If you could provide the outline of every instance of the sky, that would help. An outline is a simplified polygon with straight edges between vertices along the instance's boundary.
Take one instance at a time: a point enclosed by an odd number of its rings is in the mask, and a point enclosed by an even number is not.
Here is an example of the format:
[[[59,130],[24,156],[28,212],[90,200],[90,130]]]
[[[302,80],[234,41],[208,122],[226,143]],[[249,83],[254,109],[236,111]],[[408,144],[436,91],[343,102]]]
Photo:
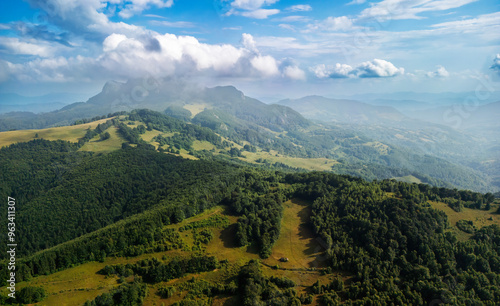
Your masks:
[[[500,90],[500,0],[349,0],[345,1],[225,0],[204,1],[178,0],[12,0],[0,2],[0,93],[16,93],[29,96],[60,92],[96,94],[108,80],[124,81],[135,77],[179,78],[209,86],[233,85],[253,97],[298,97],[311,94],[340,95],[409,91],[420,92],[450,92],[473,91],[483,85],[492,90]]]

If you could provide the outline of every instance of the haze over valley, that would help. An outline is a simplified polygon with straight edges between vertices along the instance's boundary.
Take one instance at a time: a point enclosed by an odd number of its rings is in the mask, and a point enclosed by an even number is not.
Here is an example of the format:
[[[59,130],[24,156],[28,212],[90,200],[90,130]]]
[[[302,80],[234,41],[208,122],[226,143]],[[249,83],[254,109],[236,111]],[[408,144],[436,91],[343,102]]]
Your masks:
[[[0,216],[1,239],[0,248],[0,305],[372,305],[500,305],[500,28],[500,4],[493,0],[366,0],[330,1],[224,0],[191,2],[183,0],[101,0],[83,1],[0,1]]]

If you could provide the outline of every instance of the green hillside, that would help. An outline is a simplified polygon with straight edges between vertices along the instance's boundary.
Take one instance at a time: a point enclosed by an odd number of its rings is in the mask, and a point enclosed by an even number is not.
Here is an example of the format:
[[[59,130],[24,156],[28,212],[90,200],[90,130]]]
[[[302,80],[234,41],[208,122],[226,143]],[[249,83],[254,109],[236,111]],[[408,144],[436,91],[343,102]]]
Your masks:
[[[378,303],[427,304],[437,300],[453,304],[481,303],[494,305],[500,301],[499,283],[500,275],[500,220],[491,214],[499,208],[492,195],[387,180],[371,182],[324,172],[283,172],[239,165],[233,162],[183,159],[166,152],[159,152],[138,137],[141,124],[133,123],[126,128],[116,123],[124,138],[136,143],[105,154],[79,151],[79,145],[61,141],[36,140],[1,149],[3,176],[0,193],[17,199],[16,222],[24,226],[18,228],[17,287],[21,303],[29,291],[40,290],[41,305],[166,304],[237,304],[252,305],[257,301],[272,304]],[[474,231],[464,236],[460,234],[471,212],[484,216],[484,223],[474,221]],[[169,118],[153,117],[148,123],[166,128]],[[179,130],[190,128],[174,120],[169,127]],[[452,208],[459,216],[448,221],[446,208]],[[211,139],[202,127],[190,132]],[[4,260],[0,265],[0,274],[3,279],[8,271]],[[225,139],[213,138],[214,148]],[[2,304],[14,303],[2,296]],[[36,168],[37,176],[28,176]],[[190,146],[189,140],[181,146]]]
[[[493,195],[440,187],[448,184],[421,173],[427,164],[436,176],[463,174],[453,182],[481,183],[475,177],[431,156],[418,156],[341,129],[322,129],[318,126],[296,126],[281,130],[242,120],[227,112],[213,109],[202,110],[191,119],[180,116],[176,118],[157,112],[143,109],[83,120],[72,126],[38,130],[2,132],[3,146],[0,150],[0,196],[16,198],[16,247],[17,300],[0,297],[2,305],[40,301],[39,305],[205,305],[303,304],[324,305],[343,303],[362,305],[371,303],[426,304],[438,300],[451,304],[500,303],[500,220],[496,214],[500,208]],[[8,280],[7,260],[1,259],[0,276]],[[179,109],[170,109],[170,114],[188,114]],[[1,219],[0,227],[7,228],[7,219]],[[332,174],[331,170],[356,176]],[[395,177],[399,180],[380,180],[385,177]],[[7,203],[2,202],[0,208],[5,210]],[[5,243],[0,249],[6,255]]]
[[[315,96],[287,103],[310,117],[309,111],[325,115],[332,114],[340,120],[336,124],[312,122],[306,119],[298,112],[287,106],[266,104],[247,96],[232,86],[208,88],[199,88],[178,80],[158,80],[153,84],[147,84],[145,79],[134,79],[124,83],[108,82],[101,92],[84,103],[71,104],[57,111],[37,115],[29,113],[13,113],[0,115],[0,130],[44,128],[83,122],[80,118],[110,117],[117,112],[132,114],[131,121],[142,122],[150,133],[140,137],[158,147],[161,142],[149,136],[157,131],[169,134],[170,127],[153,127],[156,114],[146,113],[144,109],[151,109],[186,124],[205,127],[227,140],[229,145],[249,146],[252,154],[255,146],[257,152],[273,153],[273,157],[304,159],[315,159],[315,162],[292,160],[280,161],[266,156],[250,157],[246,162],[262,161],[274,164],[318,170],[330,170],[339,173],[359,176],[370,180],[413,176],[423,182],[439,186],[462,188],[485,192],[498,190],[495,167],[487,167],[482,158],[467,161],[476,147],[470,143],[478,143],[467,135],[452,131],[448,128],[426,124],[417,120],[409,120],[393,109],[369,105],[360,102],[331,100]],[[111,139],[93,139],[82,150],[100,152],[108,152],[118,148],[122,140],[111,130]],[[192,147],[182,147],[179,142],[187,130],[182,130],[178,134],[166,136],[178,142],[178,147],[172,146],[164,138],[161,145],[174,154],[193,159],[200,158]],[[148,88],[147,93],[139,102],[129,95],[135,88]],[[0,145],[11,143],[17,132],[20,136],[23,131],[13,131],[6,141],[0,140]],[[231,158],[245,158],[245,154],[232,150]],[[390,117],[392,125],[387,126],[378,123],[387,121]],[[74,141],[75,135],[61,139]],[[217,149],[229,152],[231,147]],[[203,151],[202,156],[207,157],[207,153]],[[358,117],[363,120],[356,124]],[[139,113],[135,108],[143,108]],[[33,137],[24,135],[22,139]],[[323,108],[329,111],[319,112]]]

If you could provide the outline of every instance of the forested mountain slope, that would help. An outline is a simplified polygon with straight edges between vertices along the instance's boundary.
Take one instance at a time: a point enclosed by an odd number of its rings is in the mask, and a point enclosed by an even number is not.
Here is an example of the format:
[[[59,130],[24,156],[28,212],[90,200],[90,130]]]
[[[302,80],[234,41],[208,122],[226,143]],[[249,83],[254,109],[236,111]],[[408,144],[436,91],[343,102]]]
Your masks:
[[[58,111],[37,115],[26,113],[0,115],[0,129],[42,127],[60,124],[71,124],[86,117],[101,116],[120,111],[147,108],[161,112],[185,122],[203,126],[243,147],[249,145],[290,158],[327,159],[326,163],[331,165],[330,169],[336,172],[360,176],[367,179],[414,176],[420,181],[443,186],[453,186],[481,191],[495,191],[499,188],[493,174],[476,165],[478,161],[464,162],[465,157],[473,156],[470,151],[479,142],[462,135],[456,135],[444,129],[436,137],[431,130],[410,130],[404,126],[417,124],[391,108],[374,106],[352,101],[342,101],[332,110],[325,106],[323,114],[339,113],[334,115],[344,120],[336,125],[311,122],[290,107],[279,105],[268,105],[246,96],[242,92],[231,86],[208,88],[200,88],[180,81],[136,79],[126,83],[108,82],[100,93],[84,103],[72,104]],[[319,97],[309,97],[305,100],[289,101],[295,107],[302,106],[315,112],[332,101]],[[382,126],[383,121],[402,126],[389,129]],[[356,125],[358,118],[369,125]],[[254,160],[268,160],[260,156],[255,156]],[[137,118],[147,126],[148,122]],[[354,113],[349,115],[352,108],[356,109]]]
[[[123,142],[138,144],[142,138],[160,150],[167,150],[185,157],[189,154],[198,158],[210,158],[214,155],[227,155],[251,163],[278,164],[299,168],[326,170],[359,176],[368,180],[412,176],[423,182],[445,187],[454,186],[482,191],[495,191],[489,177],[464,165],[454,164],[444,159],[410,149],[404,149],[368,138],[356,132],[337,126],[312,125],[303,119],[297,122],[293,120],[288,122],[288,130],[284,130],[285,126],[269,119],[281,117],[272,115],[263,119],[243,120],[222,110],[208,109],[199,113],[190,120],[173,118],[160,113],[147,110],[138,110],[122,116],[120,120],[115,120],[110,130],[113,137],[109,140],[99,138],[104,130],[104,126],[86,133],[85,139],[95,138],[80,150],[91,151],[102,151],[102,145],[110,144],[110,148],[118,149]],[[12,131],[4,134],[15,140],[15,134],[26,140],[33,139],[37,132],[33,130],[31,138],[23,131]],[[178,118],[182,118],[180,110],[169,108],[166,112]],[[195,141],[207,141],[209,146],[193,145]],[[262,120],[268,124],[256,124],[257,120]],[[143,124],[141,133],[136,129]],[[78,120],[80,124],[89,120]],[[229,140],[225,144],[221,138]],[[74,137],[66,139],[74,141]],[[105,118],[100,116],[95,119]]]
[[[50,293],[47,302],[66,296],[64,291],[52,291],[50,284],[40,280],[41,275],[71,272],[75,265],[102,261],[98,274],[88,277],[100,279],[104,275],[119,282],[104,292],[89,290],[78,302],[98,305],[131,303],[142,304],[145,300],[182,305],[195,301],[207,305],[215,301],[230,301],[252,306],[256,301],[280,305],[295,304],[349,302],[358,305],[370,303],[426,304],[437,301],[454,304],[484,303],[493,305],[500,302],[500,227],[492,209],[499,209],[492,195],[387,180],[368,182],[358,178],[318,172],[302,173],[266,170],[236,165],[228,161],[188,160],[162,153],[140,140],[110,153],[102,154],[77,151],[78,145],[60,141],[35,140],[1,149],[4,178],[0,190],[3,197],[14,196],[17,202],[16,222],[23,225],[19,230],[18,280],[25,286],[36,283]],[[292,256],[312,257],[309,266],[295,266],[296,258],[289,264],[274,256],[273,248],[282,243],[283,217],[291,201],[299,201],[306,213],[300,215],[301,226],[315,236],[315,247]],[[467,221],[450,224],[444,211],[433,209],[433,203],[443,203],[458,212],[468,207],[492,219],[482,229]],[[161,122],[152,113],[148,123],[159,128]],[[2,278],[8,273],[6,262],[0,264]],[[196,218],[200,213],[217,206],[222,208]],[[456,227],[468,233],[457,237]],[[140,128],[129,130],[131,139]],[[37,176],[32,180],[29,174],[36,169]],[[3,299],[4,304],[14,301]]]
[[[367,179],[384,178],[414,177],[420,181],[441,186],[452,186],[482,191],[495,191],[499,188],[496,175],[485,162],[491,161],[490,155],[482,155],[481,139],[457,133],[443,126],[420,127],[422,122],[411,120],[390,107],[375,106],[354,101],[334,100],[313,96],[297,100],[283,101],[313,118],[318,114],[328,117],[333,116],[337,124],[313,123],[291,108],[283,105],[268,105],[246,96],[242,92],[231,86],[202,88],[177,80],[133,79],[126,83],[108,82],[100,93],[86,102],[69,105],[60,110],[45,114],[15,113],[0,115],[0,129],[45,127],[55,125],[67,125],[86,117],[103,116],[120,111],[131,111],[136,108],[147,108],[164,113],[183,121],[206,127],[243,147],[247,144],[268,152],[273,151],[288,158],[327,159],[326,163],[331,165],[330,169],[336,172],[360,176]],[[268,160],[260,155],[252,160]]]

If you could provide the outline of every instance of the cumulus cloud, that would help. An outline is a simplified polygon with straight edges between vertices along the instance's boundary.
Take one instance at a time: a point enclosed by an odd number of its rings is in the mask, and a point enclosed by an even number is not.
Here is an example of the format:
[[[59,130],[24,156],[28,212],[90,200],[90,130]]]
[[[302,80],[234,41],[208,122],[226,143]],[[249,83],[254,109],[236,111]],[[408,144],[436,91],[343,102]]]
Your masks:
[[[305,72],[297,66],[293,65],[294,66],[286,66],[283,70],[283,76],[290,79],[295,80],[305,80],[306,78]]]
[[[445,78],[449,77],[450,74],[449,73],[443,66],[439,65],[435,71],[429,72],[426,75],[431,78]]]
[[[338,63],[334,66],[327,66],[323,64],[312,67],[311,70],[318,78],[373,78],[392,77],[404,74],[404,68],[398,68],[391,63],[387,61],[379,59],[375,59],[372,61],[366,61],[354,67],[346,64],[342,64]]]
[[[287,78],[293,80],[304,80],[306,79],[306,75],[304,71],[298,67],[295,61],[291,58],[286,58],[280,62],[280,67],[279,67],[282,73],[282,77]]]
[[[276,60],[272,57],[268,55],[264,56],[260,55],[258,55],[250,59],[250,61],[251,65],[264,76],[274,76],[278,74],[279,74],[278,66]]]
[[[286,9],[289,11],[295,12],[300,11],[311,11],[312,9],[313,8],[309,5],[294,5]]]
[[[354,69],[350,65],[337,63],[335,66],[327,66],[323,64],[321,64],[311,68],[311,71],[319,78],[347,78],[354,75],[351,75]]]
[[[127,40],[127,36],[120,34],[118,34],[114,33],[106,38],[103,43],[103,50],[104,52],[108,52],[116,49],[121,42]]]
[[[255,53],[259,52],[258,51],[257,48],[256,43],[252,35],[245,33],[244,34],[243,32],[241,41],[244,48],[245,48]]]
[[[103,78],[125,78],[148,74],[159,77],[175,76],[206,76],[255,77],[259,78],[278,77],[293,79],[304,79],[303,71],[295,65],[286,61],[280,61],[269,55],[261,54],[257,48],[254,38],[249,34],[242,34],[242,47],[237,47],[227,44],[209,44],[203,43],[191,36],[179,36],[172,34],[155,34],[148,37],[129,37],[123,34],[114,33],[105,38],[102,44],[102,54],[95,58],[78,56],[69,58],[59,57],[44,60],[38,59],[22,64],[11,64],[4,74],[14,76],[20,80],[59,82],[63,80],[79,80],[92,79],[96,74]]]
[[[2,61],[1,66],[3,70],[0,77],[3,81],[8,78],[26,81],[54,82],[125,78],[148,74],[159,77],[180,76],[267,78],[285,78],[297,80],[305,80],[305,73],[294,63],[261,53],[253,36],[249,34],[243,33],[240,46],[225,44],[210,44],[201,42],[193,36],[180,36],[167,33],[163,34],[127,23],[110,21],[111,16],[121,13],[132,14],[142,11],[151,6],[168,7],[174,5],[172,0],[74,0],[70,1],[50,0],[28,0],[33,7],[45,12],[47,25],[17,24],[17,31],[25,31],[23,40],[13,37],[0,37],[0,48],[11,54],[29,55],[25,62]],[[230,4],[233,9],[254,18],[265,18],[280,11],[261,7],[274,4],[278,0],[236,0]],[[193,25],[165,20],[155,20],[163,25],[188,27]],[[72,51],[85,44],[86,56],[76,55]],[[41,33],[41,40],[31,39],[29,34]],[[10,30],[16,24],[9,24]],[[49,43],[55,41],[60,44]]]
[[[361,78],[380,77],[391,77],[404,74],[404,68],[398,68],[391,63],[387,61],[379,59],[374,59],[373,61],[369,61],[361,63],[360,65],[356,67],[356,75]]]

